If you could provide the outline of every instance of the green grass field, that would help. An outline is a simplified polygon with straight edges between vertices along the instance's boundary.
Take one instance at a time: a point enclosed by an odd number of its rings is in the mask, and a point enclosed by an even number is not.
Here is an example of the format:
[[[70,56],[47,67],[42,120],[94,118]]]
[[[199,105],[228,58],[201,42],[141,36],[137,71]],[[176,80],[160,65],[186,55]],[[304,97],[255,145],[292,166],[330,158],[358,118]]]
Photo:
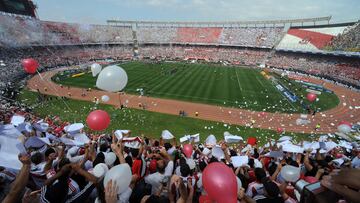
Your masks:
[[[241,108],[259,111],[293,113],[304,113],[305,111],[300,105],[291,103],[285,98],[281,94],[270,81],[266,79],[260,74],[260,70],[251,68],[245,68],[208,64],[168,63],[158,63],[130,62],[120,65],[126,70],[129,80],[127,85],[124,91],[132,94],[139,94],[137,88],[143,88],[146,95],[154,97],[166,98],[180,100]],[[95,88],[96,78],[92,77],[91,72],[80,77],[74,78],[59,75],[55,76],[61,78],[59,82],[64,85],[75,86],[87,88]],[[335,107],[338,103],[337,95],[329,94],[323,94],[321,100],[312,106],[325,110]],[[300,90],[301,94],[305,94],[305,90]]]
[[[111,117],[111,124],[105,132],[109,133],[113,130],[120,129],[128,129],[132,130],[134,136],[144,134],[145,136],[159,138],[161,134],[162,130],[168,129],[171,132],[178,138],[188,134],[200,133],[200,137],[203,141],[209,134],[214,134],[219,140],[223,138],[223,134],[226,130],[233,134],[240,135],[245,139],[250,136],[255,136],[262,143],[266,142],[269,138],[277,139],[280,135],[274,131],[247,127],[234,125],[230,125],[218,122],[207,121],[193,118],[183,117],[152,112],[134,109],[116,109],[109,105],[99,105],[96,107],[107,111]],[[44,117],[49,115],[58,116],[64,120],[71,122],[80,122],[84,123],[88,114],[92,111],[95,106],[95,104],[91,102],[72,100],[62,100],[52,97],[53,99],[42,103],[37,100],[38,94],[24,89],[18,97],[18,100],[25,104],[29,107],[33,107],[33,111],[40,116]],[[313,139],[314,135],[295,133],[290,132],[285,134],[288,135],[293,136],[295,140],[308,140]],[[64,102],[69,106],[71,110],[68,110]]]

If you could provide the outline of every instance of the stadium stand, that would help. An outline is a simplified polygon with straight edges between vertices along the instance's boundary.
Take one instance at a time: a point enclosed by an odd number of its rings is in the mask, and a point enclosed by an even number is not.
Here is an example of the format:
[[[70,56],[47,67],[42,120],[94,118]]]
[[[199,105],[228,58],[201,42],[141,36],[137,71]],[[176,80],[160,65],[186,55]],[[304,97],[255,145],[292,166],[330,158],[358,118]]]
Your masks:
[[[360,34],[359,36],[360,30],[360,21],[344,31],[344,34],[336,36],[332,41],[330,47],[334,50],[347,51],[356,52],[360,52]]]
[[[180,27],[176,28],[170,27],[137,27],[137,38],[140,43],[166,43],[189,44],[206,44],[213,45],[217,44],[237,46],[270,48],[274,46],[277,41],[282,37],[283,31],[283,27],[253,28],[238,28],[226,27],[222,28],[218,27]]]
[[[139,43],[170,43],[175,42],[175,40],[177,33],[177,28],[161,27],[139,27],[137,30],[137,39]]]
[[[1,22],[0,27],[0,45],[14,47],[14,46],[59,45],[89,44],[94,43],[133,43],[132,28],[130,27],[118,27],[103,25],[97,25],[75,24],[55,22],[41,21],[37,19],[26,16],[11,15],[0,12],[0,18]]]
[[[284,28],[282,27],[271,27],[267,28],[224,28],[219,41],[220,44],[233,45],[246,46],[257,47],[261,47],[272,48],[275,44],[282,36],[282,35]]]
[[[217,43],[222,30],[221,28],[193,28],[186,27],[182,28],[178,28],[177,31],[177,35],[176,42],[183,43],[202,43],[213,44]]]
[[[250,49],[237,49],[203,46],[141,46],[139,49],[139,53],[141,58],[161,59],[174,60],[202,60],[212,62],[216,62],[225,61],[229,62],[233,64],[252,65],[256,65],[260,63],[268,53],[268,50]]]
[[[353,44],[348,47],[346,47],[348,51],[352,48],[356,48],[358,44],[358,39],[356,39],[356,32],[358,28],[357,25],[359,24],[349,23],[344,23],[342,24],[326,25],[314,26],[294,27],[290,28],[279,44],[276,48],[282,50],[289,50],[312,51],[333,51],[331,50],[340,51],[346,51],[345,47],[341,47],[340,43],[341,44],[347,42],[342,42],[342,39],[347,40],[351,39],[355,40]]]
[[[202,60],[214,62],[226,61],[233,64],[254,65],[262,64],[269,57],[268,65],[295,69],[321,75],[356,85],[359,85],[359,64],[355,58],[313,55],[285,54],[278,52],[271,58],[274,52],[269,50],[282,40],[275,50],[291,49],[298,50],[322,50],[327,49],[344,50],[359,47],[358,36],[359,23],[352,23],[332,25],[326,25],[307,27],[293,27],[288,30],[285,36],[281,39],[284,34],[284,27],[228,27],[164,27],[160,25],[148,26],[137,26],[134,30],[131,25],[112,26],[108,25],[97,25],[77,24],[41,21],[28,16],[12,15],[0,12],[0,47],[12,47],[11,52],[18,52],[24,57],[29,57],[33,54],[26,56],[27,51],[21,50],[26,47],[57,45],[73,45],[69,47],[47,48],[42,51],[36,50],[35,54],[41,53],[45,56],[56,56],[40,58],[47,64],[49,59],[49,66],[62,62],[62,58],[71,64],[75,61],[77,63],[82,60],[87,61],[96,58],[132,58],[133,52],[129,47],[121,48],[121,46],[110,47],[84,46],[76,47],[75,45],[110,44],[132,44],[136,41],[140,44],[139,53],[140,58],[192,60]],[[5,64],[11,64],[16,62],[7,61],[8,55],[12,56],[12,60],[20,58],[2,51]],[[355,46],[350,46],[353,39]],[[14,51],[17,46],[21,51]],[[74,53],[76,49],[79,53]],[[50,51],[55,53],[46,53]]]
[[[280,67],[285,69],[289,69],[301,71],[311,74],[315,74],[316,75],[334,80],[341,81],[348,84],[355,84],[358,88],[360,85],[360,61],[356,58],[352,58],[335,56],[317,55],[305,54],[299,53],[295,53],[277,52],[267,63],[267,65],[275,67]]]

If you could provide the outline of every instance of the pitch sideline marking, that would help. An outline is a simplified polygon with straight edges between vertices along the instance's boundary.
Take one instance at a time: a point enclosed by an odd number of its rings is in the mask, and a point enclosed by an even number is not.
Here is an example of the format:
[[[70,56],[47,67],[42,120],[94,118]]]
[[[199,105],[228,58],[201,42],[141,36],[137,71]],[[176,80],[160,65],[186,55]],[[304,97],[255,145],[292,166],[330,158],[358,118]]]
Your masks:
[[[240,90],[243,91],[243,90],[240,84],[239,78],[237,73],[237,69],[235,69],[235,71],[238,83]]]

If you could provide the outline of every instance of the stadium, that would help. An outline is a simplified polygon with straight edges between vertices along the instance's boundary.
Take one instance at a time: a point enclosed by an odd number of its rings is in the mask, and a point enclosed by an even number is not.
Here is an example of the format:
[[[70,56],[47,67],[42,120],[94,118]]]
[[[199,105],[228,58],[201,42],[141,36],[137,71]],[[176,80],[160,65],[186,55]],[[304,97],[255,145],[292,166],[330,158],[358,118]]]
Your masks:
[[[106,24],[85,24],[42,20],[38,18],[35,4],[28,0],[4,1],[0,2],[0,100],[0,160],[1,190],[0,199],[5,202],[18,202],[25,198],[27,202],[234,202],[336,202],[359,202],[359,185],[350,180],[336,183],[337,178],[359,177],[360,101],[360,21],[332,22],[332,16],[275,20],[227,21],[145,21],[107,20]],[[351,191],[346,192],[330,185],[328,179],[336,169],[340,172],[334,183]]]

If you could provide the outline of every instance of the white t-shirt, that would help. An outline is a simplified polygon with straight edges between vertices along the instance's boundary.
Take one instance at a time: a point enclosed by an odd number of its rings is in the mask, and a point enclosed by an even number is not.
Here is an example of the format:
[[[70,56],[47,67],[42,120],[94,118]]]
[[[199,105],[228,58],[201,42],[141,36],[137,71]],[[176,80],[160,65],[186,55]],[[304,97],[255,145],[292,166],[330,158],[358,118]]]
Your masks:
[[[191,179],[193,188],[196,182],[196,181],[195,177],[192,176],[184,177],[181,176],[182,179],[186,187],[187,187],[187,183],[188,179],[192,178]]]
[[[155,194],[159,189],[165,177],[165,175],[158,172],[151,174],[145,177],[145,183],[152,185],[152,189],[151,194]]]
[[[360,159],[357,155],[352,161],[351,163],[353,168],[360,168]]]
[[[262,183],[259,183],[255,181],[253,182],[251,182],[248,186],[246,193],[246,195],[252,198],[253,198],[258,195],[263,195],[264,193],[264,187]]]
[[[170,175],[171,177],[173,172],[174,166],[174,162],[173,161],[169,161],[165,169],[165,174],[164,172],[165,175],[170,177]]]

